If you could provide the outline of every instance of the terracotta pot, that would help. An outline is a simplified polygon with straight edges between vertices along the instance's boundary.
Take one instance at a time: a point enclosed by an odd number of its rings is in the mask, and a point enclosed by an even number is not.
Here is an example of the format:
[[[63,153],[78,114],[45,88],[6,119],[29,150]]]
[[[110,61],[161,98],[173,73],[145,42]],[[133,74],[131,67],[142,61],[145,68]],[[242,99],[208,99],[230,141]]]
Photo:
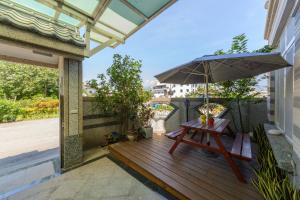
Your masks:
[[[214,126],[214,118],[209,118],[208,121],[208,126]]]

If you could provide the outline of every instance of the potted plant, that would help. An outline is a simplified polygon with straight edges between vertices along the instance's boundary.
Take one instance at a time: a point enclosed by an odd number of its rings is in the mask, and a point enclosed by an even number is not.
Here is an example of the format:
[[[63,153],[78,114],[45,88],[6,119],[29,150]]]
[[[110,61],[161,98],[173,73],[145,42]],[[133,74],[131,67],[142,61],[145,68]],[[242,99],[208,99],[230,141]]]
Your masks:
[[[153,134],[153,128],[151,126],[151,120],[154,116],[154,113],[150,106],[144,105],[142,105],[139,110],[138,114],[138,118],[140,125],[140,131],[139,131],[144,137],[145,138],[151,138]]]
[[[116,143],[119,141],[126,140],[126,136],[125,134],[121,134],[118,132],[114,131],[106,135],[105,136],[107,144],[105,145]]]
[[[127,134],[127,139],[132,142],[137,140],[137,135],[135,131],[134,130],[131,130],[127,131],[127,132],[126,136]]]

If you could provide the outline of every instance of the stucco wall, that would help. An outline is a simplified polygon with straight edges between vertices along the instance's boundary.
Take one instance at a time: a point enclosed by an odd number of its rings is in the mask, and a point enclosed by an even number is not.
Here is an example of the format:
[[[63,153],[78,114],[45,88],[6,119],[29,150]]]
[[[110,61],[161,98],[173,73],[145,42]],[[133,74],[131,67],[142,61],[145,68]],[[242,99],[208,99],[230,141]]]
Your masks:
[[[114,131],[119,131],[119,124],[118,120],[114,117],[106,115],[101,114],[97,108],[96,105],[95,99],[90,97],[84,97],[83,100],[83,147],[85,150],[91,148],[105,145],[106,144],[105,135],[106,135]]]

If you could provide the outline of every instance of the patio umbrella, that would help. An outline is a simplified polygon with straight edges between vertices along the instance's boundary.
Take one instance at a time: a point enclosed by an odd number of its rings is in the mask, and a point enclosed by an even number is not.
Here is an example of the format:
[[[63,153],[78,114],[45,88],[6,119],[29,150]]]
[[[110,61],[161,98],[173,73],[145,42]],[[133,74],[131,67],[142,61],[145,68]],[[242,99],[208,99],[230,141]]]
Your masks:
[[[214,55],[204,56],[174,68],[173,68],[155,76],[161,83],[184,84],[193,84],[206,83],[206,96],[207,110],[206,114],[208,118],[209,110],[208,105],[209,101],[208,94],[208,83],[213,83],[220,82],[228,80],[235,80],[245,78],[249,78],[261,74],[282,68],[290,66],[290,64],[283,58],[279,52],[275,52],[271,53],[246,53],[236,54]]]

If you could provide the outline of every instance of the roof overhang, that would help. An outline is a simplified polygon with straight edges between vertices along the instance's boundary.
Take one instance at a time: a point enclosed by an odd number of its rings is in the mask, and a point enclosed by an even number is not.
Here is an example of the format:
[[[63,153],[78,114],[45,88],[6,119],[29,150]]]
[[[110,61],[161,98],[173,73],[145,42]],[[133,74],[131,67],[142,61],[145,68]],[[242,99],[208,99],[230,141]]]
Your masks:
[[[129,37],[170,6],[177,1],[175,0],[90,0],[88,2],[85,0],[1,0],[0,3],[16,11],[11,11],[10,18],[17,18],[20,12],[24,12],[29,18],[22,21],[25,23],[29,21],[39,21],[39,28],[43,28],[46,25],[51,27],[46,27],[46,31],[44,31],[44,36],[47,36],[47,28],[55,29],[58,25],[58,29],[65,29],[63,33],[59,33],[55,32],[51,33],[56,39],[65,40],[64,42],[68,42],[78,46],[84,46],[84,57],[90,57],[106,47],[110,47],[114,48],[120,44],[124,43],[128,37]],[[0,17],[7,17],[7,13],[1,13]],[[28,27],[35,25],[35,22],[29,22]],[[98,45],[91,45],[91,41],[95,42]],[[20,17],[19,23],[25,17]],[[43,34],[43,30],[39,31]],[[56,27],[53,28],[54,23]],[[80,39],[82,36],[82,42]]]

